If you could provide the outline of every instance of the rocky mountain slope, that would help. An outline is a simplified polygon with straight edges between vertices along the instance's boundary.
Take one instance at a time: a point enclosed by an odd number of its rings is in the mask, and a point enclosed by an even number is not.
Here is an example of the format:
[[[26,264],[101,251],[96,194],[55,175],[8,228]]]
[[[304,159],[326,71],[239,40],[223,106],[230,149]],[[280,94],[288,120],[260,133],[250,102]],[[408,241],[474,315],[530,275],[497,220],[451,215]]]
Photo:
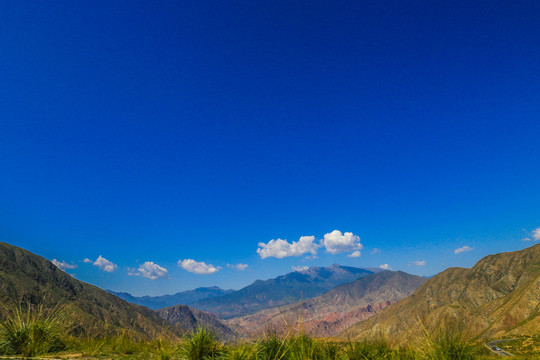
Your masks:
[[[357,324],[343,334],[344,336],[356,338],[384,335],[398,343],[403,343],[416,339],[427,330],[432,333],[453,322],[470,336],[481,338],[494,338],[519,334],[531,335],[540,333],[540,243],[524,250],[487,256],[469,269],[461,268],[450,268],[428,280],[409,297],[389,307],[369,320]]]
[[[0,243],[0,302],[6,309],[18,306],[42,306],[46,308],[53,308],[59,305],[73,311],[74,331],[89,333],[95,330],[101,334],[122,331],[127,331],[136,336],[148,338],[158,335],[180,335],[183,331],[179,328],[169,324],[154,312],[142,306],[131,304],[107,292],[92,285],[79,281],[58,268],[51,262],[26,250],[4,243]],[[5,316],[6,311],[2,311],[0,317]]]
[[[199,300],[215,297],[227,294],[235,290],[224,290],[216,286],[211,287],[202,287],[192,290],[185,291],[170,295],[156,296],[145,296],[137,297],[125,292],[116,292],[108,290],[111,294],[115,295],[128,302],[145,306],[151,309],[159,309],[176,305],[189,305]]]
[[[228,327],[221,322],[212,314],[194,309],[184,305],[176,305],[171,307],[155,310],[158,315],[169,323],[174,325],[178,325],[183,329],[190,331],[194,331],[201,327],[210,330],[221,339],[230,340],[234,339],[235,333]]]
[[[301,330],[317,337],[334,336],[358,322],[368,319],[387,306],[408,296],[423,283],[426,279],[399,271],[385,271],[368,275],[352,282],[338,286],[324,294],[314,298],[293,304],[275,308],[263,310],[247,316],[234,318],[227,321],[230,325],[242,330],[247,336],[257,336],[269,329],[283,333],[293,330]]]
[[[372,270],[336,265],[328,267],[312,267],[302,272],[292,272],[276,278],[263,281],[259,280],[248,286],[237,291],[221,296],[209,298],[192,303],[191,306],[197,309],[213,313],[224,319],[245,315],[264,309],[296,302],[302,299],[308,299],[320,295],[337,286],[357,279],[375,272]]]

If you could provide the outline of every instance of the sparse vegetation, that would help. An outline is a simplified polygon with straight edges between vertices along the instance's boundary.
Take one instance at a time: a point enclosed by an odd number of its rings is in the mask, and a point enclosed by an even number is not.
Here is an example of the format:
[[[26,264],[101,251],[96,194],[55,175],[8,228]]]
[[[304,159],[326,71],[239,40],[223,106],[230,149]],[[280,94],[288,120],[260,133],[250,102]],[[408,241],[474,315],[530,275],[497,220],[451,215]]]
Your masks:
[[[181,339],[166,337],[160,337],[153,340],[145,340],[134,336],[127,331],[117,335],[101,337],[90,336],[86,337],[67,335],[68,323],[65,311],[36,309],[19,307],[11,312],[9,318],[0,325],[0,351],[2,355],[16,355],[28,357],[53,353],[61,357],[68,358],[74,353],[78,359],[106,359],[207,360],[369,360],[373,359],[404,360],[455,360],[496,359],[497,357],[479,344],[473,344],[465,340],[462,332],[450,329],[438,334],[426,336],[420,348],[394,348],[382,337],[375,341],[352,341],[334,342],[323,339],[316,339],[304,334],[297,334],[281,337],[274,333],[269,333],[257,341],[234,344],[221,343],[209,330],[201,328]],[[529,337],[506,343],[505,347],[516,351],[521,343],[535,347],[537,340]],[[516,357],[516,359],[534,359],[534,353]]]

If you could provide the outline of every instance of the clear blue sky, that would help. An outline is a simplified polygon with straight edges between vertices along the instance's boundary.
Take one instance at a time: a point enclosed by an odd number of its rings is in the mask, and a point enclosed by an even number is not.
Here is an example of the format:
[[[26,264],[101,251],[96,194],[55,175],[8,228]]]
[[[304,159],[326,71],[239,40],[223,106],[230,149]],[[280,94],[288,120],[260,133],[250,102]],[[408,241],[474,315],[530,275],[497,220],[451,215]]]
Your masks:
[[[469,266],[486,254],[520,249],[533,244],[540,221],[540,3],[536,1],[461,1],[448,3],[420,1],[151,1],[4,1],[0,6],[0,240],[78,267],[66,270],[80,279],[110,289],[141,294],[163,294],[208,285],[234,288],[291,271],[291,267],[338,263],[362,267],[382,266],[430,276],[450,266]],[[291,244],[302,236],[313,236],[312,249],[331,231],[351,232],[355,247],[332,255],[325,246],[317,248],[317,260],[303,247],[284,245],[295,256],[262,258],[257,245],[281,238]],[[187,259],[214,265],[216,272],[202,275],[187,271],[176,262]],[[357,236],[362,240],[361,257],[347,257],[359,248]],[[226,266],[239,263],[249,265],[243,271]],[[474,250],[454,254],[463,245]],[[94,264],[100,255],[117,266],[101,261]],[[422,267],[411,262],[426,261]]]

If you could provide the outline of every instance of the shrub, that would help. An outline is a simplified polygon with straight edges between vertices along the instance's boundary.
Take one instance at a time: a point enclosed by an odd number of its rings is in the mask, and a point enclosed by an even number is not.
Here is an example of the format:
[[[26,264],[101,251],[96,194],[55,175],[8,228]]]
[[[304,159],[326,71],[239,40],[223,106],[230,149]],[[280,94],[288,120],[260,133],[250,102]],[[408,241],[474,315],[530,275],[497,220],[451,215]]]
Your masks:
[[[180,347],[180,352],[183,359],[190,360],[202,360],[217,359],[223,355],[223,349],[221,344],[216,339],[213,333],[203,328],[200,328],[189,336]]]
[[[0,353],[8,355],[22,355],[27,357],[65,350],[66,346],[60,337],[67,331],[68,323],[64,312],[56,308],[50,311],[46,311],[42,307],[34,308],[28,307],[25,311],[20,306],[11,312],[10,316],[0,325]]]
[[[257,343],[257,360],[287,360],[289,352],[288,342],[282,340],[275,334],[268,335]]]

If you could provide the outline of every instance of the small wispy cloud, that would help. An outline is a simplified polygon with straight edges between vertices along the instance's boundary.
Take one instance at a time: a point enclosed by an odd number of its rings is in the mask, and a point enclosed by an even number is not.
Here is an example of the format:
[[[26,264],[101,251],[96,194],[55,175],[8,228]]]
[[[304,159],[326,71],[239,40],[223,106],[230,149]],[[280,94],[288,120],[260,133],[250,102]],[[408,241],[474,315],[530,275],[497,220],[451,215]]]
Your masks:
[[[532,231],[532,236],[535,241],[540,241],[540,227],[536,228],[536,229]]]
[[[138,269],[128,269],[128,275],[133,276],[142,276],[149,279],[154,280],[161,278],[168,278],[168,270],[165,268],[158,265],[153,262],[148,261],[140,265]]]
[[[359,236],[355,235],[351,232],[347,232],[343,233],[337,229],[332,232],[325,234],[323,239],[322,244],[326,249],[327,252],[333,255],[340,253],[347,252],[351,252],[364,249],[362,244],[361,244]]]
[[[418,261],[420,260],[415,260],[417,261],[414,261],[411,263],[417,266],[424,266],[426,265],[426,261],[424,260]]]
[[[270,240],[268,243],[259,242],[258,245],[257,254],[263,259],[270,257],[281,258],[296,256],[300,256],[307,253],[310,253],[315,256],[320,245],[315,242],[315,236],[301,236],[297,242],[293,241],[290,243],[285,239]]]
[[[381,252],[381,250],[377,248],[373,248],[370,253],[373,254],[371,255],[377,254]]]
[[[86,258],[82,260],[82,262],[87,263],[93,263],[93,261],[88,258]]]
[[[310,268],[307,266],[292,266],[292,270],[298,272],[300,272],[308,270]]]
[[[114,272],[118,267],[117,265],[110,261],[100,255],[99,255],[97,259],[93,263],[94,266],[96,266],[102,270],[106,272]]]
[[[527,242],[532,241],[533,240],[529,237],[526,237],[521,240]]]
[[[391,270],[391,267],[387,264],[383,264],[378,267],[384,270]]]
[[[248,266],[248,264],[239,263],[237,264],[227,264],[227,267],[230,268],[235,269],[240,271],[244,271]]]
[[[475,248],[466,245],[465,246],[458,248],[454,250],[454,254],[457,254],[471,251]]]
[[[198,262],[192,259],[178,260],[178,265],[187,271],[197,274],[212,274],[219,271],[220,267],[216,267],[211,264],[207,264],[204,262]]]
[[[361,256],[361,252],[359,251],[355,251],[350,254],[346,256],[348,257],[355,258],[357,257],[360,257]]]
[[[67,269],[73,269],[77,268],[77,265],[68,263],[64,261],[58,261],[57,259],[53,259],[51,262],[57,267],[61,270],[65,271]]]

